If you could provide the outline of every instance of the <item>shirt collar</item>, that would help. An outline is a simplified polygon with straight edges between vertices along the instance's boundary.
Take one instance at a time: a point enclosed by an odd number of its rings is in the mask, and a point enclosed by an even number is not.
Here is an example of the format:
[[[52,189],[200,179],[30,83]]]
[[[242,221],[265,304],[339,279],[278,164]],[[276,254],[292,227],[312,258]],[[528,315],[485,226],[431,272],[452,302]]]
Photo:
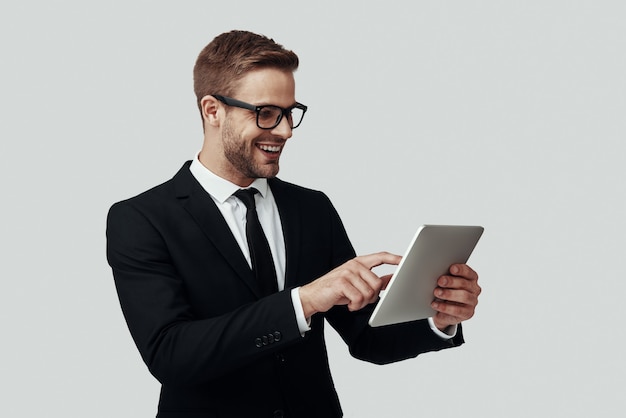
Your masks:
[[[218,176],[203,165],[199,160],[199,153],[197,153],[190,166],[190,171],[206,192],[208,193],[220,203],[224,203],[235,192],[241,188],[241,187],[229,181]],[[263,198],[267,197],[268,186],[266,178],[256,178],[249,187],[255,187]]]

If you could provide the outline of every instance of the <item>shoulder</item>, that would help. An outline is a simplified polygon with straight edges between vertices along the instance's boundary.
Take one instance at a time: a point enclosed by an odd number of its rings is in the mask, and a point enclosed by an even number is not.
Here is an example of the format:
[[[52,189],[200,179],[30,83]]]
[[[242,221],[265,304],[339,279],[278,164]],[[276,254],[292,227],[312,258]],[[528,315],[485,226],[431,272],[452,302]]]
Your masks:
[[[323,216],[323,214],[327,214],[332,217],[338,217],[337,211],[328,196],[323,192],[284,181],[277,178],[269,179],[269,185],[279,208],[285,210],[288,208],[297,208],[304,216]]]
[[[153,205],[156,203],[163,203],[168,200],[175,199],[178,197],[190,194],[193,189],[195,180],[189,170],[189,162],[186,162],[176,174],[172,178],[134,196],[117,202],[113,204],[112,208],[123,206],[134,206]]]
[[[309,200],[330,203],[330,201],[326,194],[318,190],[308,188],[284,181],[278,178],[273,178],[268,180],[268,183],[275,196],[282,197],[283,194],[299,200]]]
[[[269,179],[269,184],[280,212],[281,216],[296,212],[301,216],[306,217],[310,223],[312,219],[316,219],[321,223],[327,222],[336,223],[339,219],[339,215],[331,201],[325,193],[321,191],[308,188],[284,181],[277,178]]]
[[[120,216],[125,217],[133,216],[148,217],[157,216],[163,212],[169,212],[174,209],[180,207],[180,200],[193,192],[196,182],[189,170],[189,161],[183,165],[183,166],[172,178],[162,183],[132,197],[114,203],[109,210],[108,217],[115,218]]]
[[[109,217],[115,216],[117,214],[133,212],[140,213],[150,212],[160,206],[162,207],[169,200],[171,185],[171,180],[169,180],[137,195],[114,203],[109,210]]]

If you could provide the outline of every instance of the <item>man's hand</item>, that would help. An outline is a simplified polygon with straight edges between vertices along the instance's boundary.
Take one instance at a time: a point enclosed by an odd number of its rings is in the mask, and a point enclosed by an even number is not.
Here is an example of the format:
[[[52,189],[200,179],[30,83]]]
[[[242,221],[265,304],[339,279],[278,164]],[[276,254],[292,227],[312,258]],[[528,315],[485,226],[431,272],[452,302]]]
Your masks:
[[[305,317],[310,318],[314,313],[327,311],[336,305],[347,305],[350,311],[355,311],[361,309],[365,306],[376,301],[381,290],[386,288],[392,274],[379,277],[370,270],[383,264],[398,265],[402,257],[386,252],[381,252],[357,257],[350,260],[321,277],[299,289],[299,293]]]
[[[477,282],[478,280],[478,274],[468,266],[464,264],[455,264],[450,267],[449,272],[451,274],[440,276],[436,284],[438,285],[434,291],[435,300],[431,306],[438,312],[433,318],[435,326],[442,331],[449,326],[458,324],[463,321],[469,319],[474,315],[481,289]]]

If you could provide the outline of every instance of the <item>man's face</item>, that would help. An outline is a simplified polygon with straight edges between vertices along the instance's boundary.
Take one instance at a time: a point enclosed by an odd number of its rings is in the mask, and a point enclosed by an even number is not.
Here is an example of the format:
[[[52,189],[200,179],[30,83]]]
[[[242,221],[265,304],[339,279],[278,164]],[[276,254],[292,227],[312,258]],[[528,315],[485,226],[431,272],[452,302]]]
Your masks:
[[[227,113],[222,127],[221,138],[221,146],[223,154],[221,167],[223,172],[218,174],[227,179],[242,186],[248,185],[256,178],[268,178],[275,177],[279,170],[279,159],[286,142],[293,134],[285,116],[278,126],[270,130],[264,130],[259,128],[256,123],[256,112],[235,107],[226,107]],[[255,105],[275,105],[285,108],[292,106],[295,102],[295,84],[293,74],[275,69],[261,69],[249,73],[243,77],[233,98]]]

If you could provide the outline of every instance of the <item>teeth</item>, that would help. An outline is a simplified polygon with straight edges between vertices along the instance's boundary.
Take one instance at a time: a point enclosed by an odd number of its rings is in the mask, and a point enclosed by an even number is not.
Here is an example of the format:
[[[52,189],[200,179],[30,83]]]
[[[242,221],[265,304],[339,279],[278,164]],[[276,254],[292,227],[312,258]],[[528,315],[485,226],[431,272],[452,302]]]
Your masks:
[[[272,152],[278,152],[281,150],[281,146],[275,146],[263,145],[259,145],[259,148],[265,151]]]

